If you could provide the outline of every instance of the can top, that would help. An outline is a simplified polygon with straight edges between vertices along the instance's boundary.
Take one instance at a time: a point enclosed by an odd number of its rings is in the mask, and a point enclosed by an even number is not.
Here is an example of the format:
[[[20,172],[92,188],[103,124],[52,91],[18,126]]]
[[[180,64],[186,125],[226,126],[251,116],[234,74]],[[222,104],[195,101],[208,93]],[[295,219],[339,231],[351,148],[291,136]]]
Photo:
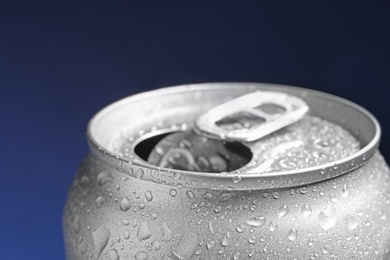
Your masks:
[[[132,96],[113,103],[95,115],[91,120],[88,127],[88,136],[91,152],[106,162],[122,171],[139,178],[171,185],[180,185],[195,188],[239,190],[250,190],[289,187],[312,183],[335,177],[361,167],[372,155],[376,150],[379,144],[380,134],[380,127],[376,119],[365,109],[347,100],[328,94],[312,90],[288,86],[256,83],[209,83],[166,88]],[[319,117],[343,128],[360,143],[360,148],[344,157],[335,158],[320,165],[305,167],[293,167],[288,170],[261,171],[248,167],[244,167],[240,170],[227,174],[186,171],[163,168],[149,164],[134,151],[139,143],[148,138],[161,134],[188,130],[199,116],[214,107],[233,99],[259,90],[264,91],[277,91],[304,100],[310,108],[310,116]],[[118,152],[119,146],[125,141],[132,145],[125,157]],[[258,153],[261,146],[252,144],[251,149]]]

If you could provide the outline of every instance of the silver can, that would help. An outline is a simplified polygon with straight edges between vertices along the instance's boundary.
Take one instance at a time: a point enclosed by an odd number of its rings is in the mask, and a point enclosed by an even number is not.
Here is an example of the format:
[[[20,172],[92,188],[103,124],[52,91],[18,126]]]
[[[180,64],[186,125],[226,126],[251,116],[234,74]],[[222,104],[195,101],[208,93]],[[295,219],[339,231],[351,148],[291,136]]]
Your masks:
[[[134,259],[138,260],[155,259],[333,259],[390,259],[390,189],[389,168],[378,150],[381,132],[377,120],[365,109],[345,99],[313,90],[280,85],[240,83],[214,83],[172,87],[131,96],[108,106],[94,116],[88,125],[88,139],[90,151],[83,161],[69,191],[63,219],[67,260],[106,259]]]

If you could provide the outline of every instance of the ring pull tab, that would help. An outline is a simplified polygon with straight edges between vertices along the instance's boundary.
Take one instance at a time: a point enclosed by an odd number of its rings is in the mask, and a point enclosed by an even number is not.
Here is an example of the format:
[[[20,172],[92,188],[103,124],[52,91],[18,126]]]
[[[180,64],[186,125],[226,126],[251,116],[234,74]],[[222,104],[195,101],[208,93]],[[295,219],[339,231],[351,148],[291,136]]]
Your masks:
[[[302,118],[309,109],[308,105],[301,99],[281,92],[265,91],[257,91],[252,93],[244,95],[213,108],[198,117],[195,123],[197,130],[199,130],[212,138],[221,139],[231,141],[251,142],[261,138],[296,122]]]

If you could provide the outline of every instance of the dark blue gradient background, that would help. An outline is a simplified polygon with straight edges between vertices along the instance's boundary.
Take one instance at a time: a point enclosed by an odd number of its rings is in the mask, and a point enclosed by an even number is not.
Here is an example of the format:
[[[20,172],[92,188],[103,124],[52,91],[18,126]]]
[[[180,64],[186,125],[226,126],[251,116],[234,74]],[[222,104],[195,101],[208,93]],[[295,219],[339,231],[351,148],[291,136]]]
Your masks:
[[[265,3],[246,2],[168,1],[159,4],[148,2],[139,3],[123,1],[77,1],[19,2],[2,0],[0,4],[0,159],[0,259],[65,259],[61,225],[62,212],[68,188],[80,161],[87,150],[85,131],[89,118],[105,105],[131,94],[160,87],[188,83],[223,81],[242,81],[280,83],[311,88],[335,94],[358,103],[375,114],[383,126],[382,153],[390,160],[390,98],[387,90],[390,84],[390,1],[269,1]]]

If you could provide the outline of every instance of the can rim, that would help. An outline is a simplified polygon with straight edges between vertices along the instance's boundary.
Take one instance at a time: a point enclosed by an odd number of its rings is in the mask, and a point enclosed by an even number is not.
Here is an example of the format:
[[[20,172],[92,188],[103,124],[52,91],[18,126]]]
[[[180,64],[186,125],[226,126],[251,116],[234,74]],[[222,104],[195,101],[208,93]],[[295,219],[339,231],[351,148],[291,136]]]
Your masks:
[[[153,181],[175,186],[180,185],[190,188],[201,188],[219,190],[249,190],[260,189],[283,188],[304,185],[326,180],[349,172],[363,166],[376,151],[379,145],[381,134],[381,128],[379,122],[368,110],[353,102],[337,96],[319,91],[310,89],[286,85],[264,83],[224,82],[219,83],[207,83],[173,86],[145,92],[126,97],[107,106],[95,114],[88,123],[87,130],[87,137],[91,153],[120,171],[141,179]],[[214,89],[239,88],[244,86],[249,87],[251,86],[285,90],[287,88],[292,89],[331,100],[335,102],[341,103],[355,110],[367,118],[372,124],[374,128],[374,133],[372,139],[356,153],[329,163],[311,167],[286,171],[256,174],[250,173],[246,173],[223,175],[216,173],[195,172],[162,168],[139,161],[131,161],[125,158],[121,157],[105,148],[97,141],[92,132],[93,124],[98,118],[114,109],[132,102],[161,95],[179,93],[185,91],[199,91],[212,88]],[[167,176],[166,180],[156,181],[153,175],[153,171],[157,171]]]

